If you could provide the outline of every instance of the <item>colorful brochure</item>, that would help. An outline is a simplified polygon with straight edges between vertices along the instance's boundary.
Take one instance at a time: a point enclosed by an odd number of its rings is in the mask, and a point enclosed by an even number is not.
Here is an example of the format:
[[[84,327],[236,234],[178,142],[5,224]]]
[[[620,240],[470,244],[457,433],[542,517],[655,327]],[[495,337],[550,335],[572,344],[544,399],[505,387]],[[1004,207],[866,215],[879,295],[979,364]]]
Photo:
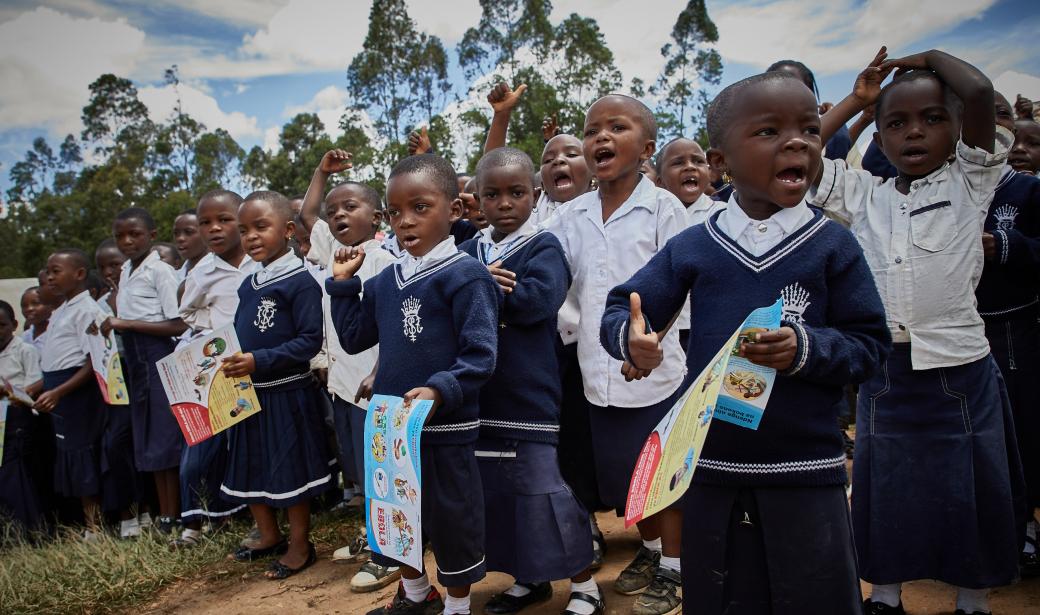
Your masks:
[[[192,446],[259,412],[260,406],[250,377],[230,378],[219,369],[222,359],[242,350],[233,326],[228,325],[200,337],[157,362],[160,378],[173,412],[188,445]]]
[[[374,395],[368,407],[365,425],[365,470],[366,520],[368,543],[372,551],[391,558],[415,569],[422,570],[421,481],[420,436],[427,417],[432,409],[432,401],[415,401],[406,406],[402,398],[383,395]]]
[[[107,337],[102,335],[98,324],[93,324],[88,328],[86,337],[92,366],[95,375],[105,403],[111,405],[129,405],[129,396],[121,365],[121,358],[116,345],[115,333],[110,331]]]
[[[766,370],[735,355],[751,330],[765,330],[775,320],[774,329],[779,325],[782,301],[773,305],[753,311],[680,396],[646,441],[638,459],[631,479],[626,503],[625,522],[626,528],[664,509],[678,500],[689,487],[713,419],[725,420],[744,426],[749,425],[722,416],[724,400],[732,400],[726,390],[726,382],[740,383],[740,372],[748,369],[742,364],[752,365],[755,370]],[[762,402],[753,427],[758,425],[775,376],[775,369],[762,374],[762,388],[753,399]]]
[[[740,344],[747,340],[752,334],[779,329],[783,307],[782,299],[771,306],[755,310],[745,320],[738,333],[738,340],[732,347],[731,357],[727,365],[715,414],[716,418],[739,426],[757,430],[772,390],[776,375],[776,369],[759,366],[738,355]]]

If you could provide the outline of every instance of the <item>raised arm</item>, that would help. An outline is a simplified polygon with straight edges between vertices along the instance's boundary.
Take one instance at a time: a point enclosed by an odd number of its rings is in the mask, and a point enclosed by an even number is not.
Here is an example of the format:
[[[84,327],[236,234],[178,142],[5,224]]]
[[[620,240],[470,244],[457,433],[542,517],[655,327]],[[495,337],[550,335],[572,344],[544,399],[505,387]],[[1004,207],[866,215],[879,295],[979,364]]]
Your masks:
[[[893,68],[886,68],[887,48],[883,45],[874,58],[862,72],[858,75],[852,92],[841,101],[821,116],[821,142],[826,143],[840,128],[866,107],[874,103],[881,91],[881,84]]]
[[[325,153],[314,172],[305,195],[300,214],[300,218],[305,228],[310,232],[319,217],[321,205],[324,199],[326,185],[331,175],[349,170],[352,166],[351,160],[352,154],[340,149],[334,149]]]
[[[357,354],[378,344],[378,325],[375,315],[374,292],[365,292],[362,298],[363,283],[356,275],[365,259],[364,247],[354,247],[349,249],[340,249],[336,254],[336,259],[333,265],[333,277],[326,280],[326,290],[330,297],[334,328],[342,347],[350,354]],[[369,285],[373,284],[375,279],[370,279]]]
[[[528,87],[522,84],[513,91],[506,82],[500,82],[492,89],[487,98],[493,109],[494,113],[485,143],[484,153],[506,146],[506,138],[509,121],[513,108],[518,104],[521,97]]]

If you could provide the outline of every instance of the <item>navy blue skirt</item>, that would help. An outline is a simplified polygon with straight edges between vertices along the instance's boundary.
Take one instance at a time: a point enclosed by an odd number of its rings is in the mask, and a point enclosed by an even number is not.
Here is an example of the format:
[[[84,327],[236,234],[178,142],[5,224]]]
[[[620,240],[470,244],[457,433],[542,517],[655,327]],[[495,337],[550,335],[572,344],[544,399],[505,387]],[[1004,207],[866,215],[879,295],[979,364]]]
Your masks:
[[[600,497],[606,506],[615,510],[618,515],[623,517],[631,478],[638,457],[649,435],[670,409],[677,395],[673,393],[668,398],[651,406],[639,408],[603,407],[590,405],[590,422],[597,482]],[[672,507],[682,506],[681,500]]]
[[[575,343],[564,346],[557,338],[557,354],[561,373],[562,391],[558,453],[560,470],[563,477],[586,510],[597,511],[605,508],[599,494],[590,422],[590,405],[585,396]]]
[[[101,490],[101,442],[106,420],[105,408],[96,380],[91,378],[78,388],[62,397],[51,414],[55,435],[56,454],[54,474],[55,491],[67,497],[86,497],[99,495]],[[43,385],[45,391],[54,389],[69,380],[81,368],[75,367],[67,369],[43,373]]]
[[[37,528],[41,518],[41,508],[38,491],[30,473],[31,459],[29,453],[31,446],[33,416],[30,409],[19,404],[10,403],[7,414],[2,462],[0,466],[0,517],[7,517],[17,522],[22,530],[32,530]]]
[[[138,471],[150,472],[175,468],[180,462],[184,440],[172,411],[159,377],[156,362],[173,352],[176,344],[172,339],[125,331],[122,335],[124,342],[129,389],[135,461]]]
[[[476,455],[483,485],[486,526],[486,553],[488,570],[510,574],[520,583],[535,583],[570,578],[583,571],[591,564],[593,556],[591,528],[588,514],[561,476],[558,465],[556,446],[548,443],[483,439],[476,443]]]
[[[1024,492],[1009,403],[998,368],[990,356],[961,366],[912,371],[909,344],[896,344],[883,369],[859,389],[852,501],[854,530],[862,578],[877,585],[931,578],[960,587],[989,588],[1010,584],[1018,577],[1018,529],[1024,507]]]
[[[858,615],[862,612],[860,588],[848,506],[844,486],[740,488],[693,483],[685,496],[682,559],[683,611],[685,615],[759,614],[782,615]]]
[[[203,517],[214,518],[226,517],[243,509],[245,504],[227,501],[219,489],[226,472],[228,452],[228,444],[226,432],[221,432],[208,439],[191,446],[184,447],[179,470],[181,514],[182,522],[201,521]]]
[[[336,396],[333,401],[333,417],[335,433],[340,456],[339,463],[346,483],[353,482],[359,488],[363,490],[365,485],[364,468],[364,429],[367,410]]]
[[[137,474],[134,464],[134,453],[131,420],[131,406],[106,406],[107,420],[102,438],[101,460],[102,482],[102,509],[107,512],[112,512],[125,510],[138,499]]]
[[[229,450],[227,469],[220,489],[226,500],[237,503],[264,504],[278,508],[287,508],[321,494],[332,486],[332,470],[335,460],[328,450],[318,388],[313,381],[307,381],[304,386],[294,383],[274,390],[257,387],[256,391],[262,411],[227,429]]]

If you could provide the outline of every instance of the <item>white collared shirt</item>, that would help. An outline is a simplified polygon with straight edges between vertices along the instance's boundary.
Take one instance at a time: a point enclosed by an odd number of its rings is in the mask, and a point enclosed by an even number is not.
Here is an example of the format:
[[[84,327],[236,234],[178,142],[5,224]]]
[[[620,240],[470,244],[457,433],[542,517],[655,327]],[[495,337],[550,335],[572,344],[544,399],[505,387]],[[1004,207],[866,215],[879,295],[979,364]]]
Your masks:
[[[750,219],[739,205],[735,191],[728,202],[722,203],[724,209],[718,219],[718,227],[742,248],[757,257],[767,252],[814,218],[814,214],[804,199],[796,206],[789,208],[783,208],[765,220]]]
[[[20,336],[13,336],[7,347],[0,351],[0,378],[6,379],[14,386],[22,389],[40,380],[42,376],[40,365],[40,356],[36,348],[32,344],[25,342]]]
[[[260,268],[256,273],[256,284],[262,284],[284,273],[294,270],[303,266],[303,261],[290,249],[286,253],[269,264]]]
[[[117,302],[118,318],[126,320],[153,322],[160,322],[178,318],[177,290],[179,285],[176,271],[160,259],[157,252],[150,252],[137,268],[131,271],[132,263],[128,260],[123,264],[118,287]]]
[[[600,325],[608,293],[617,285],[626,281],[640,269],[674,236],[686,228],[685,209],[676,197],[643,177],[627,201],[604,224],[598,191],[586,193],[567,203],[565,210],[554,217],[546,227],[559,239],[569,263],[573,280],[572,287],[580,312],[578,327],[578,354],[587,400],[596,406],[645,407],[664,400],[678,388],[685,374],[685,357],[678,343],[678,326],[673,326],[662,342],[664,357],[662,364],[647,378],[627,383],[620,371],[622,362],[612,358],[600,345]]]
[[[49,330],[45,330],[41,335],[35,337],[35,328],[31,325],[22,335],[22,340],[35,348],[38,354],[41,353]]]
[[[41,356],[41,367],[44,372],[51,372],[81,366],[87,362],[88,356],[87,330],[91,325],[101,321],[105,316],[88,291],[84,291],[63,303],[52,313],[48,329],[48,333]]]
[[[494,263],[499,256],[504,253],[518,241],[533,234],[539,230],[538,226],[529,218],[515,231],[507,235],[497,242],[492,239],[492,234],[494,229],[490,226],[478,232],[478,249],[483,254],[485,262],[490,263]]]
[[[454,256],[458,251],[452,236],[449,236],[437,245],[428,253],[420,257],[414,257],[409,252],[404,252],[398,261],[401,268],[401,275],[404,280],[409,279],[421,271],[428,269]]]
[[[564,203],[557,202],[550,197],[543,189],[531,213],[529,221],[537,226],[544,225],[552,219],[557,214]]]
[[[978,315],[974,290],[982,274],[984,259],[981,238],[984,221],[1008,153],[999,132],[994,154],[957,142],[955,161],[912,183],[906,196],[895,188],[895,178],[884,182],[864,171],[848,170],[843,161],[824,160],[822,181],[811,200],[848,226],[863,249],[884,304],[894,342],[910,342],[912,367],[918,370],[961,365],[984,357],[990,352],[982,318]]]
[[[261,268],[259,264],[247,256],[243,257],[242,262],[236,267],[213,253],[207,253],[187,275],[179,308],[179,315],[194,333],[209,332],[217,328],[233,322],[239,301],[238,290],[244,279]]]
[[[686,214],[688,226],[693,226],[705,222],[710,216],[726,207],[726,202],[716,201],[707,195],[702,193],[697,201],[686,208]]]

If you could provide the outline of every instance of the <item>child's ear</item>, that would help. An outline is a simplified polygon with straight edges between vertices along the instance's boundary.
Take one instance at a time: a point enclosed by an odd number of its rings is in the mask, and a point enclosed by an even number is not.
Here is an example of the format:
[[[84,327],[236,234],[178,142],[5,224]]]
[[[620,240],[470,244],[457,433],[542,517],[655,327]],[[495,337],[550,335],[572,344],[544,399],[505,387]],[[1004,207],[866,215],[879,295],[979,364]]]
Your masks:
[[[656,151],[656,140],[648,140],[640,157],[640,162],[646,161],[651,159]]]
[[[451,206],[449,219],[452,224],[463,217],[464,207],[461,198],[456,197],[451,203],[450,208]]]
[[[878,147],[887,157],[887,153],[885,153],[884,148],[883,142],[880,135],[880,132],[876,131],[872,134],[872,140]]]
[[[149,233],[150,240],[154,241],[157,237],[157,229],[152,229]]]
[[[294,221],[290,220],[286,222],[286,241],[292,241],[295,237],[295,232],[296,226]]]
[[[719,150],[715,148],[709,148],[707,154],[707,158],[710,166],[718,171],[720,175],[728,173],[728,166],[726,162],[724,154]]]

